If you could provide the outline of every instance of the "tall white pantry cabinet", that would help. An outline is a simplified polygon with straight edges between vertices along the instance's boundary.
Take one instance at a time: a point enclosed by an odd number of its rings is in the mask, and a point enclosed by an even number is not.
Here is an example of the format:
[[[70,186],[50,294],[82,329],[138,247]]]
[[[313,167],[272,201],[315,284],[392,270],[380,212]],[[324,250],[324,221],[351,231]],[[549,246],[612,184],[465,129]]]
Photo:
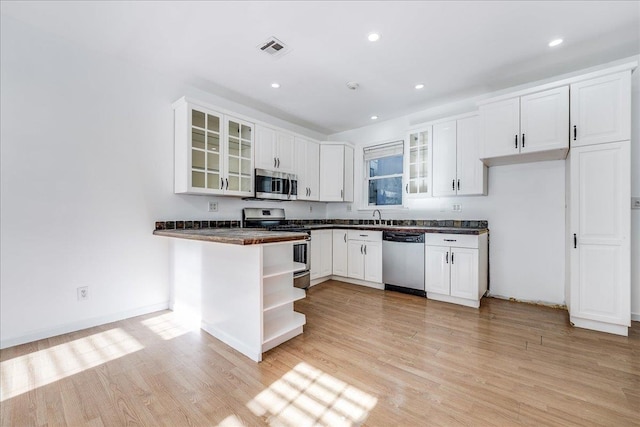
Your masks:
[[[567,275],[566,300],[571,322],[574,326],[627,336],[630,323],[630,130],[631,108],[631,69],[621,72],[572,84],[570,88],[571,106],[570,140],[571,147],[567,162]]]

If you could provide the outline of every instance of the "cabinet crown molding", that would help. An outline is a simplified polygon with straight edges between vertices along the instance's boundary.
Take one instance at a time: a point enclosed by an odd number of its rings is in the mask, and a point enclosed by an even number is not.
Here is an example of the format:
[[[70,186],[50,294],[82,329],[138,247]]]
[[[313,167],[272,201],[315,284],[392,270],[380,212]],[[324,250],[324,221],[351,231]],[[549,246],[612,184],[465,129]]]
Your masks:
[[[602,69],[558,80],[524,89],[518,90],[501,95],[481,100],[476,103],[477,107],[483,105],[512,98],[552,89],[562,86],[567,86],[571,84],[624,71],[632,71],[637,68],[638,64],[637,60]]]

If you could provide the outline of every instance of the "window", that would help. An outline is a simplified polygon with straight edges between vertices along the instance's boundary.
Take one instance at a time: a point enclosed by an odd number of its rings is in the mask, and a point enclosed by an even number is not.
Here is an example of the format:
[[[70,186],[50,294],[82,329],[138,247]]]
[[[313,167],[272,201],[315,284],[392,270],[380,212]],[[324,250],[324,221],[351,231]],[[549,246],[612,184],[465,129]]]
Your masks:
[[[402,189],[403,171],[403,141],[397,141],[390,143],[368,147],[364,149],[366,197],[368,206],[401,206],[403,203],[402,199],[403,195]]]

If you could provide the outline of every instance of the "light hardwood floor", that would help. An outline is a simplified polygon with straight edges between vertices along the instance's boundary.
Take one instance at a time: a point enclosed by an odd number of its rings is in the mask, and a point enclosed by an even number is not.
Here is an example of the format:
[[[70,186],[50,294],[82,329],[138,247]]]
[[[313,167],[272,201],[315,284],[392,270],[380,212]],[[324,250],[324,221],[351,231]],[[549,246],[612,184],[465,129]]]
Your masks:
[[[41,425],[87,425],[96,426],[143,425],[363,425],[378,426],[405,425],[596,425],[619,426],[640,425],[640,325],[635,321],[627,338],[570,327],[566,311],[493,299],[484,299],[479,310],[332,281],[310,288],[306,299],[296,303],[296,309],[308,316],[304,334],[266,353],[262,363],[255,363],[203,332],[183,326],[169,310],[7,349],[1,351],[1,425],[6,426]]]

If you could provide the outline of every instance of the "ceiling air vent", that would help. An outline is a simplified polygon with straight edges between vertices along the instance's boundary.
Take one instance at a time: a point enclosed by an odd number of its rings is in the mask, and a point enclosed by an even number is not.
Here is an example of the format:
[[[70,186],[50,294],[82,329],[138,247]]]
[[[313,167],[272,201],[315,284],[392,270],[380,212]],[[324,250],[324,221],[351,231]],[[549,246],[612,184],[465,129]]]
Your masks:
[[[259,49],[273,57],[278,57],[282,56],[288,52],[291,49],[282,42],[276,38],[272,36],[267,40],[263,43],[258,46]]]

